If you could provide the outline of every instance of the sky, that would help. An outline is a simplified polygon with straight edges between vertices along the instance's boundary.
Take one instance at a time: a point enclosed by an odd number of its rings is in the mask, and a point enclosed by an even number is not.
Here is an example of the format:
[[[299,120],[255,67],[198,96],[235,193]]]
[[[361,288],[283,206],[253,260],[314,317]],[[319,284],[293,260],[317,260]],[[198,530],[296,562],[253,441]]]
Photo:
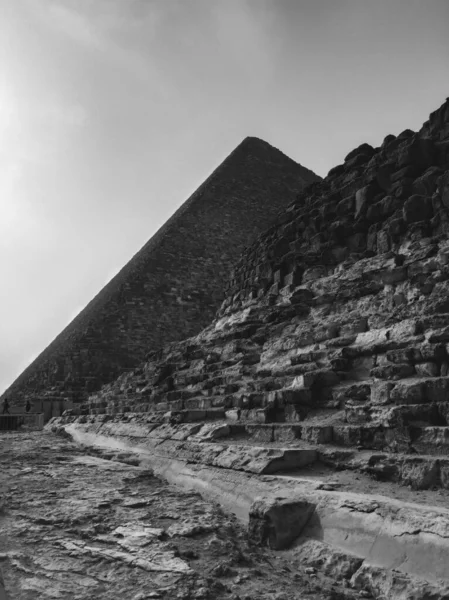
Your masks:
[[[386,135],[417,128],[443,103],[449,92],[449,0],[138,0],[0,0],[0,394],[156,231],[241,140],[249,134],[264,139],[322,177],[354,147],[365,141],[378,146]]]

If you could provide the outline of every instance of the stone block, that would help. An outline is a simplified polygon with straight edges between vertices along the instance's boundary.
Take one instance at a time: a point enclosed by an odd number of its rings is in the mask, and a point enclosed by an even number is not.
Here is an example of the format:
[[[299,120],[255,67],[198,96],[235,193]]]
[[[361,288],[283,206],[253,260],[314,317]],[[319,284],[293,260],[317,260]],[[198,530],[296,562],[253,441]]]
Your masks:
[[[353,215],[355,203],[355,199],[352,195],[346,198],[345,198],[338,203],[336,207],[337,216],[338,215],[343,217]]]
[[[433,165],[436,155],[436,150],[434,142],[429,138],[422,138],[415,135],[411,140],[411,142],[403,147],[399,153],[398,162],[398,166],[414,165],[422,171]]]
[[[365,214],[367,210],[370,203],[372,202],[379,190],[378,186],[372,183],[357,190],[355,194],[355,209],[354,218],[357,219]]]
[[[399,283],[407,280],[408,275],[407,271],[407,267],[403,266],[385,270],[381,272],[381,278],[382,282],[386,285],[395,285]]]
[[[355,403],[348,401],[345,405],[345,420],[350,424],[365,424],[371,420],[370,411],[370,404],[366,403],[365,404]]]
[[[309,405],[297,404],[289,404],[284,407],[283,417],[285,421],[289,423],[297,423],[303,421],[306,417],[311,408]],[[280,418],[278,422],[282,422]]]
[[[311,425],[300,425],[300,436],[302,440],[309,442],[313,444],[324,444],[331,443],[333,438],[333,427],[329,426],[317,425],[319,426]]]
[[[426,394],[426,388],[424,383],[420,381],[416,382],[412,381],[413,382],[401,382],[397,383],[390,393],[390,397],[391,401],[397,404],[419,404],[428,402]]]
[[[301,405],[310,405],[312,401],[312,394],[310,389],[306,387],[303,388],[299,387],[294,389],[290,388],[282,389],[269,392],[265,395],[265,401],[270,405],[274,405],[280,407],[290,404]]]
[[[377,252],[380,253],[385,253],[389,251],[391,247],[391,240],[390,236],[387,231],[383,230],[377,233],[377,239],[376,237],[377,247]]]
[[[449,326],[440,329],[431,333],[428,338],[428,342],[431,344],[437,344],[442,342],[443,343],[449,342]]]
[[[345,385],[340,388],[334,388],[333,393],[333,398],[342,404],[347,400],[352,400],[355,402],[359,402],[363,403],[368,401],[370,399],[372,387],[367,383],[357,384]]]
[[[363,559],[357,557],[337,550],[331,546],[320,541],[308,539],[294,549],[293,554],[294,560],[298,561],[298,565],[311,567],[319,569],[320,573],[331,578],[336,581],[342,581],[350,579],[358,570],[363,563]]]
[[[357,157],[362,156],[367,160],[371,158],[375,153],[375,149],[371,145],[366,143],[362,143],[361,145],[354,149],[345,157],[344,162],[347,163]]]
[[[415,373],[415,369],[413,365],[409,364],[386,364],[388,365],[373,368],[370,373],[372,377],[379,379],[394,380],[398,380],[410,377]]]
[[[414,193],[426,196],[432,196],[437,188],[437,182],[442,172],[439,167],[433,166],[426,170],[426,171],[422,176],[415,179],[413,186]]]
[[[298,440],[301,436],[301,425],[277,425],[275,424],[271,426],[272,430],[272,442],[284,443],[291,442]]]
[[[439,486],[440,474],[439,461],[420,457],[412,458],[409,457],[404,459],[399,468],[399,474],[400,480],[403,485],[408,485],[415,490],[424,490]]]
[[[405,201],[403,209],[403,218],[406,223],[412,223],[431,219],[433,215],[433,211],[431,198],[414,194]]]
[[[449,401],[449,377],[444,378],[440,377],[433,379],[427,379],[425,383],[425,393],[426,397],[429,402],[445,402]]]
[[[416,362],[425,362],[432,361],[439,362],[445,360],[447,357],[447,349],[445,344],[437,343],[439,344],[426,343],[422,343],[418,348],[420,358]]]
[[[386,351],[386,358],[391,362],[397,364],[401,364],[408,363],[413,364],[422,358],[420,353],[417,348],[410,347],[408,348],[402,348],[390,350]]]
[[[416,372],[418,376],[423,377],[436,377],[440,375],[440,367],[436,363],[432,362],[426,362],[420,363],[415,365]]]
[[[255,543],[260,546],[267,546],[276,550],[280,550],[288,547],[301,533],[314,512],[315,506],[308,501],[283,499],[281,498],[262,498],[256,500],[250,508],[249,514],[248,537]]]
[[[383,406],[391,403],[390,395],[393,388],[395,384],[389,382],[377,381],[372,384],[371,389],[371,403],[375,405]]]
[[[295,287],[301,284],[302,282],[303,271],[302,269],[298,269],[287,274],[284,278],[284,286],[291,286]]]

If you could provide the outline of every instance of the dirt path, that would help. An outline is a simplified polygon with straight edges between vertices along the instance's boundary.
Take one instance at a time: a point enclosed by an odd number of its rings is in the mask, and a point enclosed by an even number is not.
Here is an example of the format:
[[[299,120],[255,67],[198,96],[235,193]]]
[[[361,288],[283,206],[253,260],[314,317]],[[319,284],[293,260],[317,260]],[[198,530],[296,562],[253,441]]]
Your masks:
[[[307,573],[285,553],[248,546],[245,529],[231,516],[225,515],[217,505],[205,501],[197,494],[176,489],[136,466],[136,460],[132,455],[107,453],[93,455],[71,442],[48,433],[1,433],[0,440],[0,563],[10,600],[58,599],[89,600],[93,599],[146,600],[152,598],[174,599],[291,600],[337,600],[360,597],[347,588],[341,589],[314,573]]]

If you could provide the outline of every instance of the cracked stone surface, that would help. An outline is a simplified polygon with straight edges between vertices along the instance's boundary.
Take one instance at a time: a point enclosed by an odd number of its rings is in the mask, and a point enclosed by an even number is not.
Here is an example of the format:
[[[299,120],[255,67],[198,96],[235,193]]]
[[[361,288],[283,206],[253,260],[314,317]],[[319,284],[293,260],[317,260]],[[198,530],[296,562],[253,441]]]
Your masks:
[[[150,598],[255,600],[320,599],[334,600],[363,597],[345,581],[334,583],[333,579],[301,565],[293,555],[250,546],[244,528],[232,517],[224,514],[219,507],[202,499],[198,494],[179,490],[154,477],[151,472],[134,466],[130,454],[109,452],[89,454],[87,449],[47,432],[23,433],[2,432],[0,439],[0,564],[9,600],[62,599],[79,600],[120,598],[124,600],[145,600]]]

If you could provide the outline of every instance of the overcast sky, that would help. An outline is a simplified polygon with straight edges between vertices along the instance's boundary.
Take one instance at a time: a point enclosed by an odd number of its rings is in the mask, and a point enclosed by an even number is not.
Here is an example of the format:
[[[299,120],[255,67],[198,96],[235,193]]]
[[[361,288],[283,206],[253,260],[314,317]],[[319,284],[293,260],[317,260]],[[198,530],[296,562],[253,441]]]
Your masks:
[[[365,141],[378,145],[386,134],[419,128],[430,112],[442,104],[449,92],[449,0],[0,0],[0,393],[155,232],[173,212],[246,135],[261,137],[322,177],[355,146]]]

